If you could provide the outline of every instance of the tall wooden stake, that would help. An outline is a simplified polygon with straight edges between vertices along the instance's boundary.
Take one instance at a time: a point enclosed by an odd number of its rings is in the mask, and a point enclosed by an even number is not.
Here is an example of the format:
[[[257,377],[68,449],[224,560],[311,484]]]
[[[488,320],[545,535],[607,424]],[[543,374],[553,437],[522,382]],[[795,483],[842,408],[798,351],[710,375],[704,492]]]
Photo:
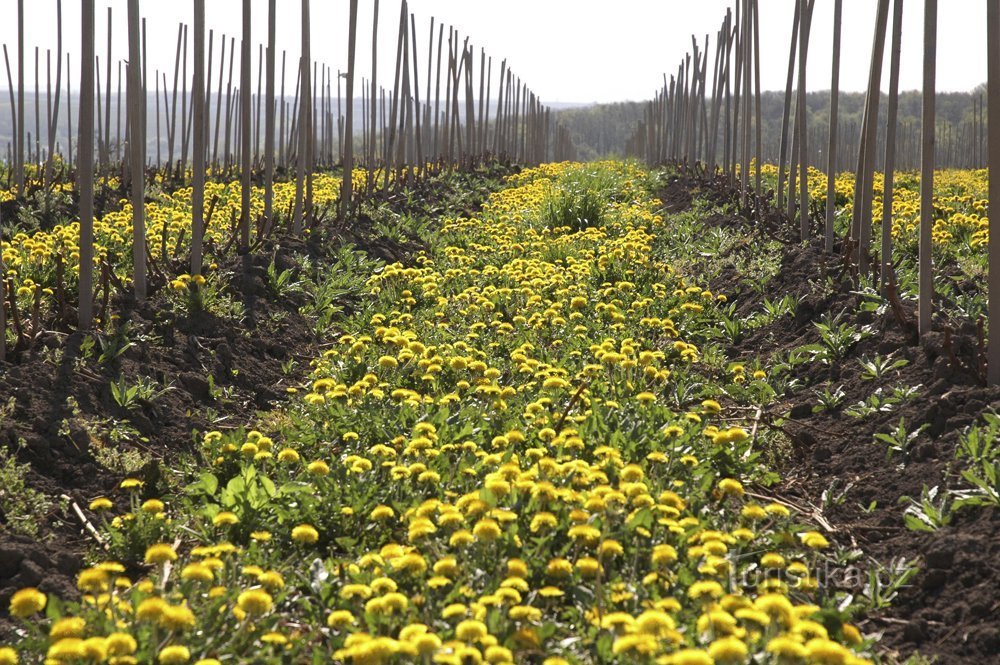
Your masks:
[[[806,68],[812,7],[806,4],[811,0],[800,0],[800,9],[802,20],[799,43],[798,84],[798,100],[796,104],[797,116],[796,131],[800,134],[799,145],[799,160],[800,200],[799,205],[800,227],[800,237],[803,241],[808,239],[809,230],[808,181],[808,112],[806,106]]]
[[[17,17],[18,39],[17,114],[17,130],[15,154],[15,179],[19,195],[24,195],[25,179],[24,169],[25,155],[25,131],[26,123],[25,118],[24,95],[25,84],[24,77],[24,0],[18,0],[18,12]]]
[[[885,147],[882,224],[881,233],[880,270],[881,292],[887,294],[889,285],[893,280],[892,235],[892,226],[893,214],[892,209],[894,182],[896,135],[900,57],[901,43],[903,0],[894,0],[893,15],[893,26],[890,67],[890,79],[888,97],[886,142]]]
[[[835,0],[834,10],[833,41],[829,129],[827,173],[827,188],[825,230],[825,250],[832,253],[834,244],[834,227],[836,208],[836,196],[835,181],[837,166],[837,151],[838,129],[840,52],[841,48],[842,0]]]
[[[133,260],[134,268],[133,283],[136,300],[144,300],[146,296],[146,243],[144,217],[145,153],[145,144],[140,140],[132,140],[129,145],[131,181],[130,186],[133,211]],[[128,97],[127,120],[130,125],[130,132],[132,137],[141,137],[143,116],[142,107],[146,100],[141,84],[141,61],[140,57],[139,8],[139,0],[128,0],[128,33],[129,65],[127,71],[127,85]]]
[[[194,0],[194,49],[192,93],[193,125],[192,168],[193,172],[192,195],[192,224],[191,261],[190,274],[195,275],[201,274],[204,230],[205,162],[207,129],[205,125],[205,24],[205,0]]]
[[[299,108],[298,131],[297,171],[295,203],[293,225],[293,234],[298,235],[302,232],[305,201],[305,193],[306,165],[309,136],[308,128],[310,124],[309,111],[311,104],[310,94],[311,90],[310,73],[311,60],[310,41],[309,0],[302,0],[301,7],[301,44],[300,75],[302,100]]]
[[[936,113],[935,96],[936,62],[937,0],[925,0],[924,15],[923,86],[922,95],[922,128],[919,243],[918,258],[919,281],[918,300],[918,332],[922,336],[931,331],[933,283],[931,253],[932,247],[933,199]]]
[[[354,83],[355,69],[355,55],[357,24],[358,0],[350,0],[349,16],[348,63],[348,68],[346,84],[346,102],[345,139],[341,204],[341,218],[346,218],[350,210],[352,194],[353,154],[354,139],[353,130]]]
[[[990,385],[997,385],[1000,381],[1000,211],[994,212],[995,207],[1000,208],[1000,122],[1000,0],[987,0],[987,45],[988,83],[987,95],[988,115],[987,126],[988,140],[987,153],[989,168],[989,230],[988,263],[989,267],[988,282],[988,318],[990,338],[987,353],[987,380]]]
[[[264,216],[267,224],[271,226],[273,215],[273,186],[275,159],[275,60],[276,38],[276,0],[268,0],[268,40],[266,62],[266,76],[265,143],[265,207]]]

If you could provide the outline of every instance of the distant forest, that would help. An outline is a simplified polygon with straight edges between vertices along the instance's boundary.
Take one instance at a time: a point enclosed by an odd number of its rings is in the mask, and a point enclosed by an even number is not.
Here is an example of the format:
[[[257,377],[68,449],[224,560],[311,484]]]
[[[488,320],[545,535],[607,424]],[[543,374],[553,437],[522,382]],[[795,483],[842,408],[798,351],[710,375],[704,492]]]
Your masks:
[[[561,110],[556,118],[570,130],[579,158],[583,160],[622,156],[625,144],[643,118],[647,102],[624,102]],[[937,112],[939,164],[949,166],[980,167],[985,165],[985,112],[981,124],[976,120],[985,99],[985,84],[970,93],[939,93],[937,97]],[[900,92],[898,118],[897,151],[900,168],[916,168],[919,157],[916,144],[921,124],[921,95],[919,91]],[[840,145],[844,160],[838,168],[851,168],[850,155],[856,153],[865,93],[841,93],[839,104]],[[811,163],[825,166],[830,100],[829,90],[807,94],[809,118]],[[770,161],[777,160],[784,96],[784,92],[766,92],[761,95],[762,139],[765,158]],[[879,142],[884,142],[887,97],[881,96]]]

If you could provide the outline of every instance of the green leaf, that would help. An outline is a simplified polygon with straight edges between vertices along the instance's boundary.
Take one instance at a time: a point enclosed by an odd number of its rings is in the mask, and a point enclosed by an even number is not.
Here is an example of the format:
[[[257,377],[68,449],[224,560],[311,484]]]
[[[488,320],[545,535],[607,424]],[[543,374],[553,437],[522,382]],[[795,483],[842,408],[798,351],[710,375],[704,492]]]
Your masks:
[[[913,514],[906,514],[904,517],[904,523],[911,531],[932,532],[935,530],[928,522]]]
[[[639,510],[628,520],[627,525],[628,528],[633,530],[641,527],[650,528],[654,521],[654,516],[652,510],[647,507]]]
[[[197,494],[202,493],[210,496],[214,495],[218,488],[219,482],[218,478],[210,472],[205,472],[200,475],[198,480],[185,488],[185,493],[192,494]]]
[[[269,478],[265,476],[261,475],[259,478],[260,483],[264,491],[269,498],[273,498],[277,492],[276,487],[273,481]]]

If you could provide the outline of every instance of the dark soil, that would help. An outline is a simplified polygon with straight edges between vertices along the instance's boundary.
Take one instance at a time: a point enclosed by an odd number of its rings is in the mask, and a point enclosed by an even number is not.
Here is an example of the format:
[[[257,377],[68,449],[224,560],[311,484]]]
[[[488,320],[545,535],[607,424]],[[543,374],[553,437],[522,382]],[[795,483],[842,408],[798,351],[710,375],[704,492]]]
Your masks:
[[[395,240],[376,233],[370,218],[361,213],[345,225],[314,229],[309,242],[285,238],[269,243],[254,255],[219,260],[219,274],[226,276],[225,292],[244,303],[247,315],[239,321],[201,312],[193,316],[175,315],[163,291],[138,305],[129,295],[116,295],[111,308],[120,324],[127,321],[129,347],[113,361],[101,363],[99,344],[88,354],[81,353],[82,333],[44,332],[0,366],[0,408],[14,399],[13,413],[0,418],[0,444],[30,466],[28,486],[62,502],[48,515],[37,538],[13,533],[0,511],[0,639],[11,627],[6,620],[10,595],[27,585],[68,598],[76,596],[75,575],[93,542],[72,507],[73,502],[86,512],[90,500],[106,495],[122,506],[127,500],[117,487],[125,474],[101,465],[94,453],[100,445],[143,453],[150,461],[132,474],[145,480],[144,495],[156,498],[165,487],[161,474],[179,454],[191,450],[197,432],[248,425],[258,412],[274,409],[286,396],[285,388],[300,383],[320,344],[309,321],[299,312],[304,296],[276,299],[266,288],[266,270],[272,259],[278,271],[297,267],[293,259],[305,254],[318,266],[331,266],[338,248],[350,244],[385,262],[408,261],[421,247],[417,239]],[[447,181],[420,182],[384,203],[397,215],[474,214],[510,167],[494,166]],[[121,378],[130,386],[145,376],[173,388],[151,402],[141,401],[125,410],[112,398],[111,385]],[[107,437],[114,423],[134,429],[130,442],[114,444]],[[349,314],[352,302],[347,295],[339,305]],[[282,365],[295,360],[299,368],[287,373]]]
[[[748,234],[748,246],[769,238],[786,240],[778,273],[763,290],[728,265],[709,287],[739,304],[737,315],[746,318],[760,310],[764,299],[777,300],[790,293],[797,301],[796,313],[748,334],[730,350],[732,359],[787,357],[790,350],[820,341],[815,324],[823,315],[843,313],[842,322],[859,327],[869,326],[875,334],[853,345],[844,357],[828,365],[812,362],[797,366],[792,372],[802,385],[762,414],[761,425],[780,428],[792,443],[780,486],[766,490],[830,524],[833,538],[842,546],[862,551],[868,563],[890,570],[903,560],[920,568],[887,609],[862,618],[860,625],[864,633],[882,633],[881,647],[890,658],[904,659],[916,651],[940,664],[1000,662],[1000,515],[996,509],[968,507],[957,512],[950,524],[928,534],[904,527],[905,496],[919,499],[923,488],[961,487],[960,468],[954,456],[960,432],[986,411],[1000,411],[1000,388],[985,388],[981,378],[982,356],[976,324],[950,320],[919,340],[913,307],[904,302],[880,315],[859,312],[854,276],[844,266],[839,245],[828,255],[815,235],[808,243],[798,242],[798,226],[772,211],[748,211],[745,216],[719,217],[708,222],[740,228]],[[864,400],[880,388],[901,385],[921,387],[914,398],[888,412],[855,418],[843,410]],[[668,209],[684,210],[694,190],[700,198],[735,201],[734,195],[723,186],[679,178],[659,194]],[[906,452],[888,456],[888,445],[873,436],[893,430],[902,416],[909,432],[926,423],[927,427]],[[877,355],[908,359],[909,364],[877,380],[863,380],[860,359]],[[842,388],[846,399],[833,411],[819,410],[815,391]],[[822,286],[827,277],[832,278],[832,288]],[[856,586],[845,590],[856,594],[862,591]]]

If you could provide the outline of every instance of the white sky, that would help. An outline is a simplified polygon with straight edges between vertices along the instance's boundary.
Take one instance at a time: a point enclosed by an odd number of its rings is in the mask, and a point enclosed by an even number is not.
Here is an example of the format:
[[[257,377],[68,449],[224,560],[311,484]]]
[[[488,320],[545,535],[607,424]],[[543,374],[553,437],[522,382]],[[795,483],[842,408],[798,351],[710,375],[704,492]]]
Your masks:
[[[711,35],[713,54],[715,33],[731,0],[511,0],[487,3],[477,0],[410,0],[409,10],[416,15],[421,96],[426,88],[426,64],[429,20],[432,15],[448,24],[453,25],[476,46],[476,74],[480,46],[494,57],[494,87],[499,74],[499,61],[506,56],[513,69],[543,101],[594,102],[648,99],[661,83],[663,71],[675,71],[679,61],[690,48],[692,35]],[[968,91],[986,80],[985,4],[979,0],[946,0],[939,8],[938,91]],[[876,1],[872,0],[845,0],[841,90],[863,90],[867,79]],[[765,90],[783,89],[794,0],[761,0],[761,40],[762,86]],[[150,77],[156,67],[172,76],[178,22],[191,22],[191,0],[141,0],[141,10],[148,23]],[[337,69],[346,69],[348,0],[312,0],[313,57]],[[830,80],[833,0],[817,0],[810,43],[808,89],[829,89]],[[55,0],[26,0],[26,78],[34,84],[34,46],[41,46],[42,90],[44,90],[45,47],[55,48]],[[909,0],[904,8],[901,84],[903,90],[920,88],[923,2]],[[380,0],[379,81],[391,88],[400,0]],[[278,66],[282,49],[289,50],[289,96],[294,92],[294,56],[298,54],[300,17],[298,0],[278,0]],[[126,0],[99,0],[96,38],[103,71],[106,42],[106,7],[113,7],[114,60],[127,57]],[[240,0],[207,0],[207,27],[216,29],[216,50],[220,32],[239,36],[241,4]],[[370,77],[373,0],[360,0],[357,63],[358,77]],[[80,2],[67,0],[63,3],[64,47],[72,54],[74,90],[79,78]],[[7,44],[16,78],[16,0],[0,0],[0,43]],[[252,0],[255,68],[258,42],[266,41],[267,0]],[[6,74],[0,69],[0,89],[6,89]],[[217,69],[211,87],[217,88]]]

